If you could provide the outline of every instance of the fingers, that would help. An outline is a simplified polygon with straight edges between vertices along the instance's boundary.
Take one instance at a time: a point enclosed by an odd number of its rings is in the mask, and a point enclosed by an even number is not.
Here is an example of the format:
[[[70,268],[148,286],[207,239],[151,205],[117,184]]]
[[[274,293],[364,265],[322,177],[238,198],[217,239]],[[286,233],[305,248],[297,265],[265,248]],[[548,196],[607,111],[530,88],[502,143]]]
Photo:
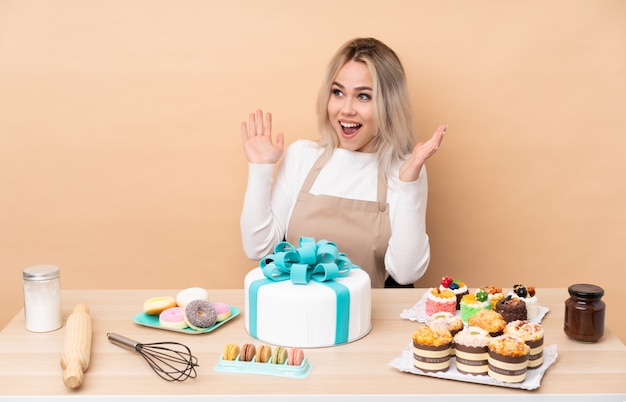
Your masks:
[[[432,137],[426,142],[431,144],[429,144],[430,149],[431,148],[433,153],[438,149],[448,128],[448,124],[441,124],[436,130]]]
[[[271,113],[267,113],[265,119],[265,129],[263,133],[264,135],[271,136],[272,118],[272,117]],[[262,117],[262,112],[261,115]]]
[[[270,136],[271,134],[272,118],[271,113],[266,113],[264,118],[261,108],[255,112],[251,112],[248,117],[248,123],[242,121],[241,127],[242,135],[245,139],[245,137],[259,136],[265,135]]]

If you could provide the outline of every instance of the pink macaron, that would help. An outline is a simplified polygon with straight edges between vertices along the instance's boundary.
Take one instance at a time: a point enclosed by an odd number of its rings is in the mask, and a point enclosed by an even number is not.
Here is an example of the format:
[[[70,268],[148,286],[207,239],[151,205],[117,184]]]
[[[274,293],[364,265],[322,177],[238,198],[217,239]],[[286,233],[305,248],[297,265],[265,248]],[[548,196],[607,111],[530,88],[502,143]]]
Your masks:
[[[300,366],[302,363],[304,359],[304,354],[303,350],[297,347],[294,347],[288,350],[288,365],[296,366]]]
[[[217,322],[220,322],[225,320],[231,316],[231,312],[230,305],[227,304],[222,302],[212,302],[213,306],[215,309],[217,316]]]
[[[161,312],[159,316],[159,323],[162,327],[169,328],[178,329],[182,329],[187,327],[184,317],[184,308],[180,307],[171,307]]]

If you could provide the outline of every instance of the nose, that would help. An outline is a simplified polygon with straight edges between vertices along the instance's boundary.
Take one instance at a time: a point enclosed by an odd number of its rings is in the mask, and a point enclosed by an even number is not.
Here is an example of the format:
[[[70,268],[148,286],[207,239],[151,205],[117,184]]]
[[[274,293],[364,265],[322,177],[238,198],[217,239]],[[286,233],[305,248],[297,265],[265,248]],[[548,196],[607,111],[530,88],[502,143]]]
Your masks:
[[[347,115],[353,115],[357,112],[354,106],[353,100],[346,97],[343,101],[341,109],[342,114]]]

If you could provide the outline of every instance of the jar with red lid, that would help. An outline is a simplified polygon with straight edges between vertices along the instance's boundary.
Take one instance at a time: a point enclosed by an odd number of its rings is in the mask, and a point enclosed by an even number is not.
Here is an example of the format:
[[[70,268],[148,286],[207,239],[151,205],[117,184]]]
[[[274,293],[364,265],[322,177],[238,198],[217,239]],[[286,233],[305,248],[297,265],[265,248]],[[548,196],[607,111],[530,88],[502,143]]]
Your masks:
[[[606,308],[605,303],[601,299],[604,294],[604,290],[598,286],[590,284],[575,284],[568,287],[568,291],[570,296],[565,302],[564,332],[570,338],[577,341],[586,342],[595,342],[602,338],[604,331],[605,312]]]

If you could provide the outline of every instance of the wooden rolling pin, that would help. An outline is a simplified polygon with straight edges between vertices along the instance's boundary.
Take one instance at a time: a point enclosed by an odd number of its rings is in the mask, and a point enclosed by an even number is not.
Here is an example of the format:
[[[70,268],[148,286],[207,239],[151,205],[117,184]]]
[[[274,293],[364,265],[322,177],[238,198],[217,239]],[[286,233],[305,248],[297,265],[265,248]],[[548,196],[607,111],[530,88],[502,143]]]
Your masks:
[[[65,385],[70,388],[77,388],[82,384],[84,377],[84,373],[87,369],[90,363],[92,332],[92,325],[88,307],[85,304],[81,303],[75,306],[66,323],[65,335],[63,349],[60,363],[63,370],[63,380]]]

